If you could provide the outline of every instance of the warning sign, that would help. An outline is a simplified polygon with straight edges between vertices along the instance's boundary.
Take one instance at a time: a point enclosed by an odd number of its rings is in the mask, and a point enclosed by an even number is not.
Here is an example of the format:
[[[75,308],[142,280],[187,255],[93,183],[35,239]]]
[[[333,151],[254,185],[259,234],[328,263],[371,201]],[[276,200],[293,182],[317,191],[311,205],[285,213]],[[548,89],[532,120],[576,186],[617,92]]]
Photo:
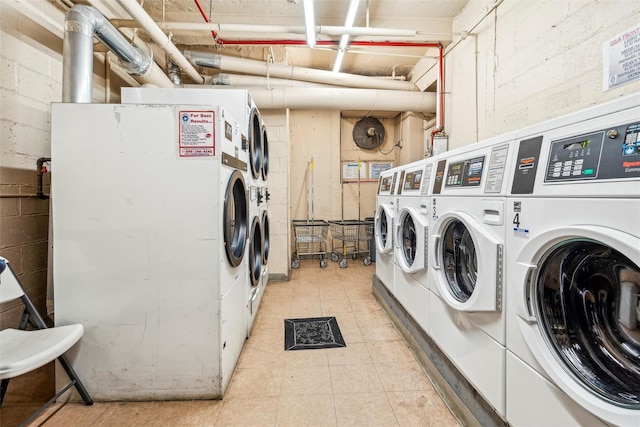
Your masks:
[[[181,157],[190,157],[215,156],[215,115],[214,111],[179,111],[179,152]]]

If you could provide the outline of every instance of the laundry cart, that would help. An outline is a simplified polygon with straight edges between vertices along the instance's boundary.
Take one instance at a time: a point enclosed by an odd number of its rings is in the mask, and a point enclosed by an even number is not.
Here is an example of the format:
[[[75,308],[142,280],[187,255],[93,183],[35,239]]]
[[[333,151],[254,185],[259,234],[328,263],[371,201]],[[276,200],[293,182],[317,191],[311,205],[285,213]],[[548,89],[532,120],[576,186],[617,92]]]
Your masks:
[[[365,265],[371,265],[370,248],[370,242],[373,231],[374,222],[371,220],[329,220],[331,235],[331,260],[339,263],[340,268],[346,268],[347,264],[346,258],[350,256],[355,260],[359,254],[365,254],[363,261]]]
[[[300,258],[306,256],[317,256],[320,261],[320,267],[324,269],[327,265],[326,259],[329,224],[326,220],[318,220],[310,219],[308,220],[293,220],[292,224],[295,243],[295,250],[294,257],[291,264],[292,268],[297,269],[300,265]]]

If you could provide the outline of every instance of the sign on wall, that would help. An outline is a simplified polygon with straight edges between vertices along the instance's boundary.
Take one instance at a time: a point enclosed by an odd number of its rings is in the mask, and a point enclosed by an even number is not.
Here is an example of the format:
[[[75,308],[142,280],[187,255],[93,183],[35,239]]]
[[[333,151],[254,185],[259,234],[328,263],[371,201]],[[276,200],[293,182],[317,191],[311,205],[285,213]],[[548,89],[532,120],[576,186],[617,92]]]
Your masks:
[[[640,23],[617,35],[603,44],[603,90],[608,90],[633,81],[640,80]]]

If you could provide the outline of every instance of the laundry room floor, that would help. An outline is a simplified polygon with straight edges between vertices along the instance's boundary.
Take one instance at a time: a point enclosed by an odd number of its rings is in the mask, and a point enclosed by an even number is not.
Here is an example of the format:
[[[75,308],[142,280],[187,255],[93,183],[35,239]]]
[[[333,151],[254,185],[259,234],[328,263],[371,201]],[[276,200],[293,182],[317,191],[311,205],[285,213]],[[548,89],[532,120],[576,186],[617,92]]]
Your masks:
[[[434,388],[404,341],[371,294],[371,280],[376,265],[364,266],[361,260],[350,260],[346,269],[340,269],[336,263],[330,262],[327,268],[320,269],[316,260],[303,260],[300,268],[292,271],[292,279],[287,282],[271,282],[267,287],[251,336],[246,343],[224,399],[219,401],[151,402],[125,402],[95,403],[91,408],[78,403],[52,404],[31,426],[59,426],[285,426],[455,426],[459,425]],[[284,319],[335,316],[346,344],[344,348],[284,351]]]

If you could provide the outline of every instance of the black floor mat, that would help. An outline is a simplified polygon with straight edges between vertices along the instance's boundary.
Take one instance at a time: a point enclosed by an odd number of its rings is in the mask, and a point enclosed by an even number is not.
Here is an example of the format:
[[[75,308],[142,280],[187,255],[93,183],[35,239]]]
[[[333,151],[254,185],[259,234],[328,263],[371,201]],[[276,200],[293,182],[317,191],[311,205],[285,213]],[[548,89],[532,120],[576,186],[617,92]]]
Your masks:
[[[335,317],[322,317],[318,318],[285,319],[285,350],[293,350],[316,349],[342,347],[346,346]]]

